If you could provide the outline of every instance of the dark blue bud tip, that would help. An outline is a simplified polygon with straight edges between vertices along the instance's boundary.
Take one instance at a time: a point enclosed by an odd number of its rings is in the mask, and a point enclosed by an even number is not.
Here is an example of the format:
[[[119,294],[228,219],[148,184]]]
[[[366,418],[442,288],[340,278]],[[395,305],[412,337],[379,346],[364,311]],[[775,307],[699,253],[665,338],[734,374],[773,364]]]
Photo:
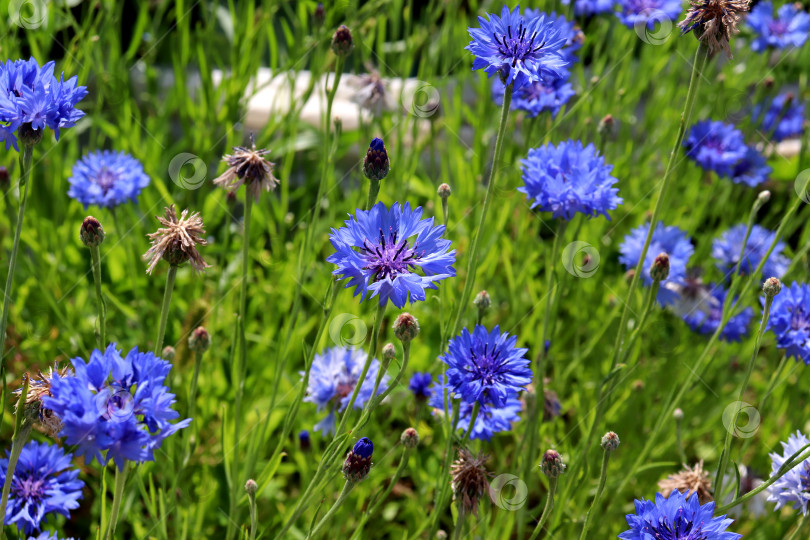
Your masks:
[[[310,433],[306,430],[302,430],[299,434],[299,440],[302,442],[309,442],[310,438]]]
[[[544,351],[547,353],[549,351],[551,344],[550,340],[545,340],[544,347]]]
[[[372,456],[373,450],[373,444],[371,440],[366,437],[361,437],[355,444],[352,452],[356,455],[364,459],[368,459]]]
[[[368,149],[376,151],[385,152],[385,148],[383,140],[380,138],[375,137],[371,142]]]

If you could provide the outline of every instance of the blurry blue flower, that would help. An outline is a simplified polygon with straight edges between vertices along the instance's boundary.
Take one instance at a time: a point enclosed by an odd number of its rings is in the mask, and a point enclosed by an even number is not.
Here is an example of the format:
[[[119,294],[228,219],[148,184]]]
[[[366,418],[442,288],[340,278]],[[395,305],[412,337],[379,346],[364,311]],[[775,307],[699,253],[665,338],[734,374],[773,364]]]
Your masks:
[[[510,109],[526,111],[529,117],[535,117],[544,111],[549,111],[552,117],[556,116],[560,110],[575,94],[572,86],[566,79],[558,78],[547,84],[539,81],[534,82],[515,91],[512,98]],[[498,106],[502,105],[505,88],[503,82],[496,78],[492,83],[493,100]]]
[[[528,19],[539,17],[544,17],[555,22],[566,42],[560,51],[569,65],[576,62],[578,59],[575,52],[581,48],[585,38],[584,34],[574,21],[570,21],[563,15],[559,15],[553,11],[547,14],[538,9],[526,8],[524,16]],[[567,72],[563,78],[567,78]]]
[[[780,293],[774,297],[768,322],[767,329],[773,331],[776,337],[777,347],[784,350],[785,354],[798,360],[802,360],[810,366],[810,285],[794,282],[788,287],[783,285]],[[763,303],[765,298],[760,298]]]
[[[613,11],[614,6],[616,2],[615,0],[574,0],[574,14],[579,17],[580,16],[588,17]],[[571,0],[562,0],[562,4],[566,6],[570,4]]]
[[[504,5],[500,17],[494,14],[487,14],[489,18],[479,17],[480,28],[467,28],[472,41],[464,48],[474,55],[473,70],[484,69],[488,76],[499,75],[506,84],[513,84],[515,90],[536,81],[563,77],[568,62],[560,51],[566,43],[567,38],[560,23],[545,16],[530,17],[521,15],[519,6],[510,12],[508,7]]]
[[[743,222],[729,229],[712,242],[712,256],[716,259],[718,269],[726,275],[732,274],[739,260],[747,227]],[[748,238],[739,271],[744,275],[749,275],[754,272],[766,254],[771,244],[775,239],[776,233],[754,223]],[[768,259],[763,266],[762,276],[782,278],[788,270],[790,260],[782,253],[786,246],[782,241],[776,243]]]
[[[618,3],[621,9],[616,15],[622,23],[630,29],[647,27],[652,31],[657,23],[664,21],[674,21],[678,19],[682,10],[682,4],[680,0],[619,0]]]
[[[58,141],[61,128],[72,127],[85,113],[73,107],[87,94],[86,87],[77,87],[77,76],[64,81],[64,73],[59,81],[53,74],[54,62],[49,62],[41,67],[33,57],[26,61],[22,60],[0,62],[0,141],[5,141],[6,151],[12,146],[18,150],[17,137],[20,126],[30,124],[33,129],[38,131],[47,127],[53,129]]]
[[[686,154],[703,169],[716,172],[718,175],[731,177],[738,162],[745,158],[748,148],[740,131],[732,125],[717,121],[706,120],[696,123],[690,130],[688,136],[683,144],[686,149]]]
[[[554,217],[571,220],[578,211],[590,217],[601,214],[610,219],[606,211],[614,209],[624,201],[617,195],[618,189],[612,187],[618,180],[610,174],[614,166],[605,163],[604,157],[599,154],[593,144],[584,147],[580,141],[565,141],[556,146],[549,143],[539,148],[530,149],[526,159],[521,160],[524,186],[517,188],[532,202],[531,207],[543,211],[552,212]]]
[[[664,226],[662,222],[658,222],[654,230],[651,242],[642,265],[642,277],[644,285],[649,286],[653,283],[648,270],[652,265],[657,255],[663,252],[668,255],[670,263],[669,275],[662,283],[657,295],[657,301],[663,305],[672,304],[678,297],[678,293],[666,284],[681,286],[685,283],[686,275],[686,268],[694,249],[689,239],[684,231],[675,226]],[[649,225],[643,224],[631,231],[624,239],[620,247],[620,261],[628,270],[635,269],[644,245]]]
[[[63,426],[59,434],[69,445],[77,445],[76,452],[90,462],[95,458],[102,464],[112,459],[120,470],[125,466],[125,461],[154,461],[154,451],[160,447],[164,439],[190,424],[191,418],[173,424],[169,422],[180,417],[179,413],[171,408],[175,401],[175,395],[163,384],[171,368],[171,364],[149,352],[143,353],[134,348],[123,358],[113,342],[105,351],[93,350],[88,363],[80,358],[71,359],[75,375],[54,377],[51,384],[51,396],[42,397],[43,404],[62,420]]]
[[[29,537],[29,540],[74,540],[73,538],[69,538],[61,539],[58,537],[57,533],[53,532],[43,531],[38,536],[34,537]]]
[[[792,2],[786,3],[780,7],[775,18],[772,2],[766,0],[758,3],[752,10],[747,19],[747,23],[753,30],[756,35],[751,44],[752,51],[763,52],[769,47],[783,49],[789,47],[801,47],[805,42],[810,32],[810,15],[803,11]]]
[[[505,407],[508,398],[522,389],[532,381],[532,372],[529,366],[530,362],[525,356],[527,349],[516,347],[517,338],[506,333],[501,333],[498,325],[490,332],[482,325],[477,325],[471,334],[465,327],[460,335],[450,340],[447,352],[439,359],[449,366],[446,372],[448,380],[448,387],[458,394],[464,402],[471,403],[477,401],[483,405],[490,403],[500,408]]]
[[[804,130],[804,106],[791,92],[783,92],[768,103],[755,107],[752,116],[753,122],[759,122],[762,114],[761,124],[762,131],[771,134],[772,140],[779,141],[792,137],[800,136]]]
[[[767,165],[767,161],[763,155],[753,147],[747,145],[745,148],[745,153],[743,158],[737,162],[732,171],[731,180],[735,183],[748,185],[750,187],[754,187],[766,181],[769,175],[772,171],[771,167]]]
[[[335,428],[334,410],[343,411],[348,405],[357,384],[368,355],[361,349],[354,349],[337,346],[325,350],[315,356],[311,367],[306,396],[304,401],[316,404],[319,412],[331,403],[333,407],[326,418],[313,427],[324,435],[334,432]],[[354,403],[354,408],[361,409],[372,396],[380,365],[377,359],[372,359],[365,378],[361,385]],[[384,374],[377,392],[382,393],[387,387],[390,377]]]
[[[722,308],[728,292],[720,285],[711,284],[705,288],[705,298],[695,299],[695,308],[682,315],[683,319],[693,331],[703,334],[709,335],[715,332],[722,319]],[[720,335],[720,339],[727,341],[741,341],[743,337],[747,336],[750,323],[754,316],[752,307],[747,307],[738,314],[730,318]],[[688,294],[685,290],[680,294]]]
[[[692,494],[684,494],[674,489],[667,499],[658,492],[655,497],[655,502],[642,499],[635,501],[635,514],[627,514],[626,519],[630,529],[622,533],[617,537],[623,540],[738,540],[742,535],[725,531],[733,521],[725,516],[714,517],[715,502],[709,502],[701,506],[698,497]]]
[[[401,309],[407,301],[425,300],[425,289],[436,289],[436,282],[454,276],[455,250],[449,250],[451,242],[441,237],[446,227],[433,225],[434,218],[422,219],[422,207],[411,210],[410,203],[401,206],[397,202],[389,209],[380,201],[370,211],[357,210],[355,216],[345,221],[345,227],[331,230],[330,241],[337,252],[326,259],[339,267],[332,273],[347,279],[346,288],[355,287],[355,296],[360,294],[363,300],[370,292],[372,297],[379,296],[380,306],[389,300]]]
[[[129,201],[135,201],[142,189],[149,185],[150,179],[145,173],[141,164],[138,160],[124,152],[114,152],[106,150],[102,152],[97,151],[87,154],[75,163],[72,171],[72,175],[68,181],[71,185],[67,194],[83,204],[85,209],[91,205],[110,208]]]
[[[413,374],[409,382],[409,389],[417,399],[424,399],[430,396],[430,392],[429,388],[432,382],[432,377],[430,373],[426,372],[418,372]]]
[[[54,513],[70,517],[70,511],[79,507],[78,500],[82,498],[82,489],[85,483],[78,479],[79,470],[71,467],[72,454],[65,454],[63,449],[55,445],[30,441],[22,449],[13,477],[5,517],[5,525],[15,525],[28,535],[40,529],[43,521],[48,514]],[[0,484],[5,482],[8,465],[8,458],[0,459]]]
[[[784,506],[790,505],[794,510],[800,510],[802,514],[806,516],[810,499],[810,458],[792,468],[766,489],[769,495],[767,500],[776,503],[774,510],[777,511]],[[776,475],[786,461],[810,443],[809,438],[797,430],[795,434],[791,434],[786,442],[782,442],[783,451],[781,455],[775,452],[768,454],[772,460],[772,476]]]

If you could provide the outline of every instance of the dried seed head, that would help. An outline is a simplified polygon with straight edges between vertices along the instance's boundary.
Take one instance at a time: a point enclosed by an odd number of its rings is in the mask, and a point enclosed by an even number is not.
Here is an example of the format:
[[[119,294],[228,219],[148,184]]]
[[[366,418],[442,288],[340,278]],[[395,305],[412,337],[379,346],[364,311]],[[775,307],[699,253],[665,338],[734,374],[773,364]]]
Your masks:
[[[741,18],[741,14],[750,11],[750,0],[690,0],[691,6],[686,15],[685,19],[678,24],[683,34],[694,30],[697,37],[708,49],[710,54],[715,54],[721,50],[725,52],[728,58],[732,57],[729,42],[730,37],[738,32],[737,25]]]
[[[157,232],[147,235],[152,242],[152,246],[144,255],[144,259],[149,261],[147,271],[150,275],[162,257],[172,265],[176,266],[189,261],[195,271],[202,271],[209,266],[202,258],[196,248],[197,245],[207,245],[207,241],[202,237],[205,233],[203,220],[197,211],[188,218],[188,210],[184,210],[178,220],[174,204],[165,209],[165,217],[155,217],[163,227],[159,228]]]
[[[483,454],[474,455],[464,448],[458,450],[458,459],[453,462],[451,469],[451,484],[454,500],[459,500],[465,513],[472,513],[477,516],[478,502],[480,498],[488,489],[488,479],[491,475],[484,466],[489,458]]]
[[[543,473],[550,478],[556,478],[562,474],[566,469],[566,465],[563,463],[562,458],[558,452],[552,449],[548,449],[544,454],[540,465]]]
[[[417,319],[407,312],[399,315],[393,325],[394,334],[398,339],[404,343],[409,342],[417,336],[420,329]]]
[[[697,493],[700,504],[705,504],[713,500],[711,489],[712,483],[710,478],[703,468],[703,461],[701,460],[692,468],[685,465],[682,471],[659,481],[658,485],[663,496],[668,497],[675,489],[682,493],[688,492],[687,498],[695,493]]]
[[[418,445],[419,441],[419,436],[417,431],[414,428],[410,427],[405,429],[401,435],[401,443],[407,448],[414,448]]]
[[[88,247],[97,247],[102,243],[105,237],[105,233],[99,221],[95,217],[89,216],[84,219],[80,228],[80,238],[83,244]]]
[[[202,353],[208,350],[211,343],[211,339],[209,334],[203,326],[198,326],[191,334],[188,341],[189,349],[195,352]]]
[[[230,193],[235,193],[241,185],[245,184],[249,194],[257,201],[262,191],[271,191],[280,183],[273,175],[273,167],[276,165],[263,157],[271,151],[266,149],[259,149],[253,144],[250,148],[238,146],[234,148],[233,154],[224,154],[223,159],[229,166],[220,176],[213,181],[215,185],[222,187]]]
[[[351,32],[349,28],[342,24],[335,32],[332,41],[331,47],[334,53],[338,56],[345,57],[352,51],[354,46]]]
[[[50,410],[42,405],[42,397],[52,396],[51,389],[52,380],[56,377],[67,377],[72,371],[68,365],[60,369],[55,362],[46,374],[39,370],[36,374],[25,374],[29,379],[29,386],[24,407],[24,414],[31,420],[38,421],[49,436],[56,437],[62,427],[61,419]],[[22,387],[13,392],[18,398],[17,408],[20,406],[19,397],[22,392]]]

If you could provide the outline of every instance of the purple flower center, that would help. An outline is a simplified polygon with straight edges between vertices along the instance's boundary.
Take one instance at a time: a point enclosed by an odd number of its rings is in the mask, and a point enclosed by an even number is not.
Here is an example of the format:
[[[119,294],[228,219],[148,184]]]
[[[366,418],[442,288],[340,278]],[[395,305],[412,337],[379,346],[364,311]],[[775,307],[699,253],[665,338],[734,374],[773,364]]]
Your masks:
[[[503,371],[503,364],[499,361],[500,351],[488,350],[488,344],[484,344],[483,354],[477,354],[472,346],[470,349],[470,360],[473,366],[467,365],[466,367],[467,371],[475,374],[476,379],[478,379],[485,385],[493,385],[496,377]]]
[[[792,330],[796,331],[801,330],[806,330],[810,329],[810,321],[804,311],[800,306],[795,306],[789,309],[791,313],[790,325]]]
[[[768,23],[768,28],[773,34],[780,35],[787,33],[788,29],[788,24],[782,20],[776,19]]]
[[[417,253],[417,242],[411,247],[407,239],[398,240],[398,231],[389,230],[387,237],[380,228],[378,244],[373,244],[364,238],[364,247],[360,250],[365,253],[367,264],[363,269],[373,271],[374,275],[373,280],[377,281],[387,278],[394,279],[400,274],[410,273],[410,269],[416,268],[416,261],[422,256]]]
[[[43,479],[30,477],[28,478],[15,478],[15,482],[13,484],[12,491],[16,498],[29,502],[37,502],[44,498],[45,494],[44,483]]]
[[[518,61],[524,61],[526,57],[542,49],[545,45],[545,40],[535,46],[535,40],[537,36],[536,30],[527,41],[526,36],[527,29],[521,22],[515,33],[511,31],[511,25],[507,26],[507,33],[499,36],[493,32],[493,36],[498,46],[498,50],[501,55],[506,58],[513,58],[512,67],[514,68]]]
[[[113,173],[104,165],[99,173],[95,179],[95,183],[101,188],[105,195],[106,195],[109,190],[112,189],[117,179],[117,175]]]

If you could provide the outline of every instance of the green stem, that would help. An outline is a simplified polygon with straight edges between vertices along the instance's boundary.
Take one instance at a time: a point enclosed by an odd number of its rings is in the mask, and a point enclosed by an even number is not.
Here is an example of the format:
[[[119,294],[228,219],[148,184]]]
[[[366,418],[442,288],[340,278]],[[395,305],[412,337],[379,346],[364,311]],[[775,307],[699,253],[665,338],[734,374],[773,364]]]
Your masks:
[[[110,540],[113,538],[118,518],[123,497],[127,474],[127,465],[125,465],[123,469],[124,470],[116,468],[116,473],[114,491],[113,501],[110,520],[105,536],[106,540]]]
[[[160,317],[157,337],[155,343],[154,355],[158,356],[161,354],[168,316],[177,269],[177,265],[170,265],[167,275],[166,283]]]
[[[246,189],[245,194],[244,227],[244,234],[242,250],[242,280],[240,290],[240,296],[239,313],[242,320],[243,326],[246,320],[245,316],[248,279],[249,277],[249,255],[250,235],[251,213],[253,202],[253,198]],[[241,351],[241,355],[246,355],[246,351]]]
[[[459,503],[459,510],[456,523],[454,529],[453,540],[460,540],[462,537],[464,525],[466,514],[463,502]]]
[[[534,530],[529,540],[535,540],[552,513],[554,505],[554,497],[557,485],[557,478],[549,478],[549,491],[545,506],[540,520]]]
[[[459,305],[452,331],[450,335],[454,336],[458,334],[464,314],[474,286],[478,263],[478,247],[495,188],[497,175],[497,170],[500,165],[505,131],[513,92],[513,85],[509,84],[505,89],[500,120],[496,138],[495,148],[485,197],[481,214],[474,234],[469,253],[465,285]]]
[[[392,478],[384,490],[379,495],[375,497],[371,504],[365,513],[363,522],[365,522],[387,498],[398,481],[408,464],[411,449],[406,447],[403,450],[400,462]]]
[[[797,540],[800,538],[799,534],[804,528],[808,520],[807,514],[804,514],[798,521],[796,526],[794,530],[786,540]]]
[[[368,198],[366,208],[367,211],[371,209],[374,205],[377,199],[380,189],[380,181],[371,179],[369,181]]]
[[[103,297],[101,285],[102,281],[101,275],[100,256],[100,251],[98,246],[90,246],[90,250],[92,266],[92,270],[97,300],[98,316],[98,348],[103,351],[106,346],[106,305]]]
[[[473,430],[474,425],[480,410],[480,402],[476,401],[473,406],[468,427],[461,442],[462,445],[468,441]]]
[[[194,418],[196,406],[196,402],[198,382],[199,375],[203,353],[194,351],[194,370],[191,384],[189,392],[189,407],[188,418]]]
[[[347,480],[344,485],[342,490],[337,500],[316,526],[312,529],[306,537],[307,539],[315,537],[315,536],[320,530],[329,520],[335,512],[342,504],[356,484]]]
[[[679,454],[681,463],[685,465],[687,461],[682,437],[682,418],[676,418],[676,437]]]
[[[597,490],[594,500],[589,510],[586,515],[585,520],[580,538],[580,540],[587,540],[587,533],[590,526],[592,515],[597,509],[606,484],[607,469],[611,452],[606,450],[603,455],[599,484]]]
[[[257,533],[257,509],[256,502],[255,493],[249,493],[250,519],[251,524],[250,527],[250,540],[255,540]]]
[[[5,540],[5,516],[12,482],[17,464],[22,450],[28,440],[32,426],[29,420],[25,418],[29,384],[29,379],[27,375],[24,378],[21,392],[18,400],[16,409],[14,431],[12,439],[12,445],[5,474],[5,478],[0,499],[0,540]]]
[[[438,478],[441,488],[438,492],[431,521],[431,528],[427,538],[433,538],[438,528],[440,517],[449,494],[450,482],[446,480],[451,466],[453,454],[453,445],[455,432],[460,412],[460,403],[452,405],[453,411],[452,418],[446,426],[446,436],[447,442],[445,452],[445,458],[443,464],[442,471]],[[447,410],[445,405],[445,412]]]

